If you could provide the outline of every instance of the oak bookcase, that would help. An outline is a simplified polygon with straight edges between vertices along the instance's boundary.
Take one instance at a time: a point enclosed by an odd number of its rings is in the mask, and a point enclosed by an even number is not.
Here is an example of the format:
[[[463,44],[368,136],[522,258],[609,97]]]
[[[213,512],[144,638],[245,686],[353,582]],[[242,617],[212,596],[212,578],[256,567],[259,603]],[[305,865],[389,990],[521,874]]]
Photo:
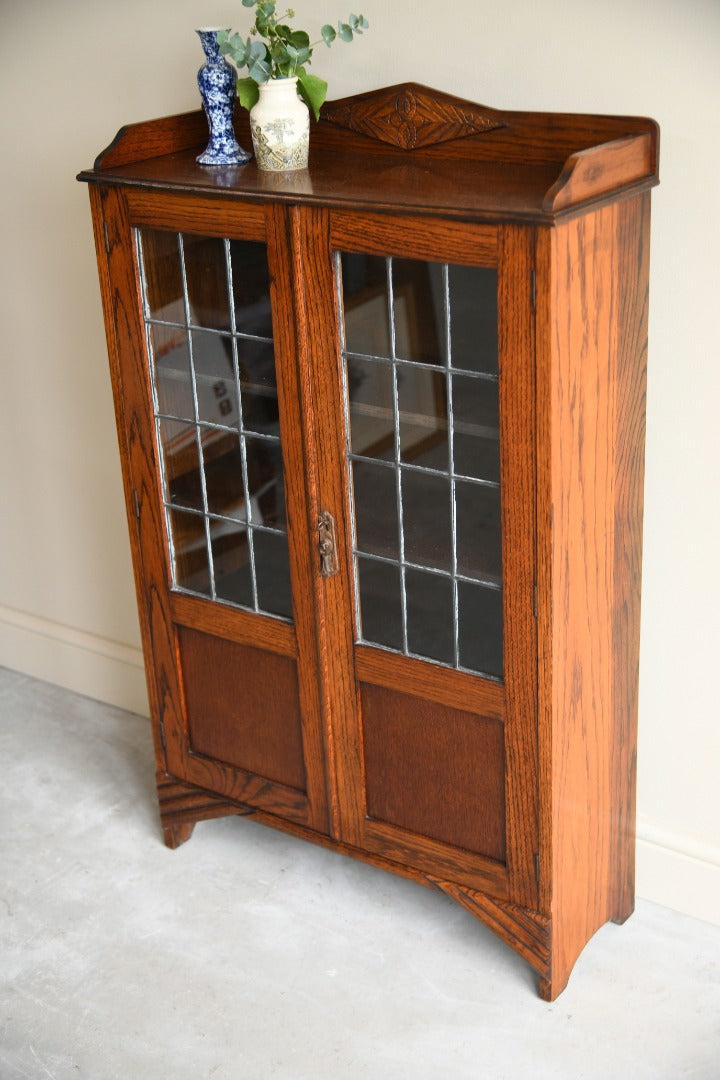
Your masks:
[[[181,844],[199,820],[240,813],[439,889],[486,923],[539,973],[541,997],[552,999],[562,990],[581,948],[605,921],[623,921],[633,910],[639,607],[642,524],[650,189],[657,181],[658,127],[648,119],[498,111],[408,83],[329,103],[314,129],[308,170],[273,174],[247,166],[201,167],[194,159],[208,137],[202,111],[125,127],[81,179],[89,184],[154,734],[160,811],[167,845]],[[247,118],[237,115],[238,136],[249,146]]]

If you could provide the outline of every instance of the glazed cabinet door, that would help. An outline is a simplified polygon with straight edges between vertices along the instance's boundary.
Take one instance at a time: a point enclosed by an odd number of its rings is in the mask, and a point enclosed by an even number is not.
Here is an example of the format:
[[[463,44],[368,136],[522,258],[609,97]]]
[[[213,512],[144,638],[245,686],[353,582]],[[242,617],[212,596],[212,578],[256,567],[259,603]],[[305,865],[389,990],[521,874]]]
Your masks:
[[[137,582],[160,767],[176,780],[325,832],[327,817],[310,560],[310,541],[303,472],[292,303],[277,285],[286,256],[270,210],[139,191],[106,190],[101,199],[115,341],[111,346]]]
[[[533,235],[529,230],[335,212],[329,215],[327,265],[322,292],[332,294],[334,311],[321,314],[337,328],[333,356],[315,356],[315,377],[322,399],[321,470],[331,476],[322,509],[331,516],[339,553],[337,573],[326,580],[327,608],[339,828],[343,839],[388,860],[412,866],[435,881],[451,882],[532,907],[537,902],[536,620],[534,614],[534,396]]]

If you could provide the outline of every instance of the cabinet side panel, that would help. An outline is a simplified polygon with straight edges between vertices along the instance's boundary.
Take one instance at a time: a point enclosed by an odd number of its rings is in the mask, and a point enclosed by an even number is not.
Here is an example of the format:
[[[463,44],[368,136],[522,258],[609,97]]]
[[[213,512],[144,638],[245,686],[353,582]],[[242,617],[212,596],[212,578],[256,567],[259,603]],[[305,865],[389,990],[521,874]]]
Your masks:
[[[620,300],[617,366],[615,467],[615,551],[613,611],[614,706],[613,779],[615,784],[611,841],[615,846],[619,870],[611,918],[622,922],[634,909],[635,873],[636,769],[641,581],[643,526],[649,276],[650,196],[648,191],[637,199],[618,204],[618,289]]]
[[[551,267],[548,369],[550,422],[549,471],[552,532],[548,554],[550,595],[540,597],[551,609],[550,685],[544,703],[550,714],[541,726],[541,740],[550,740],[551,790],[553,958],[547,996],[555,996],[564,986],[575,959],[590,936],[609,918],[621,918],[632,909],[639,590],[647,307],[647,206],[641,197],[590,214],[554,230],[549,243]]]

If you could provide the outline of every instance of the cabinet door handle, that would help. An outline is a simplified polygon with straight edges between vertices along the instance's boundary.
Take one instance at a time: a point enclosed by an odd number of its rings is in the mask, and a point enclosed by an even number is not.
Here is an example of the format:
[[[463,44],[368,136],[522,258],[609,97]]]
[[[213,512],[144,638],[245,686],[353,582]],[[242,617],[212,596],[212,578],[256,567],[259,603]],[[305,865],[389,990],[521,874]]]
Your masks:
[[[332,577],[338,570],[334,519],[328,511],[321,511],[318,520],[318,547],[320,555],[320,572],[323,577]]]

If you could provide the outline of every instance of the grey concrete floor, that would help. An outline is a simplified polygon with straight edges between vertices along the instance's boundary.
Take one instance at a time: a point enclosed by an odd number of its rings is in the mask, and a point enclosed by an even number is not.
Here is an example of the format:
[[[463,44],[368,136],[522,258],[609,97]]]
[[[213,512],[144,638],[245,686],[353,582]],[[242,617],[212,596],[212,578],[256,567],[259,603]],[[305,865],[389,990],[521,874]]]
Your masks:
[[[443,896],[238,817],[199,824],[190,842],[173,853],[162,844],[155,802],[150,732],[147,720],[0,668],[0,1078],[119,1080],[323,1080],[331,1077],[382,1080],[570,1078],[577,1080],[720,1079],[720,930],[643,901],[624,927],[605,926],[587,946],[563,995],[554,1004],[540,1002],[531,970],[479,923]]]

